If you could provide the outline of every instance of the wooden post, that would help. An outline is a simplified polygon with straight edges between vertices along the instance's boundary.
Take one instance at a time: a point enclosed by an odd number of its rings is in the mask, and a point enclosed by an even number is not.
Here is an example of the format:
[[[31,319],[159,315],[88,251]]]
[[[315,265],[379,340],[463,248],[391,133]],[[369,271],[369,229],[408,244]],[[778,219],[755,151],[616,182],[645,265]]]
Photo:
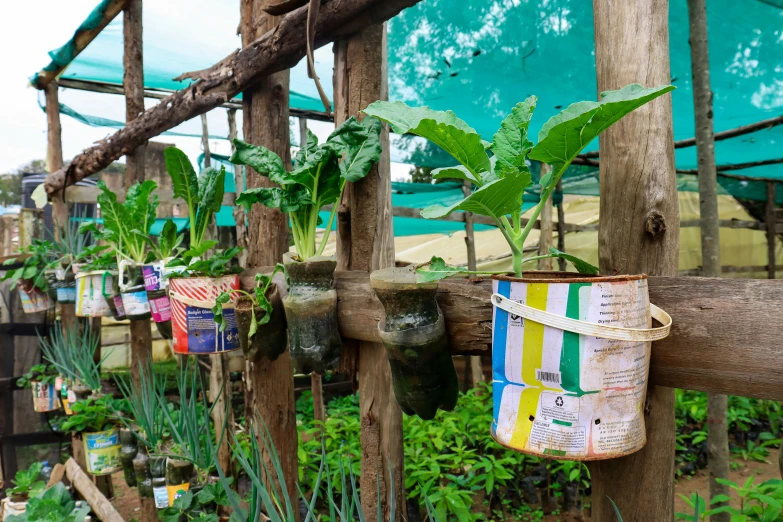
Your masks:
[[[143,49],[142,0],[130,0],[123,13],[124,63],[124,75],[123,82],[126,104],[126,122],[131,122],[144,112],[144,104]],[[131,320],[130,324],[131,346],[131,369],[133,380],[140,387],[140,366],[152,360],[152,345],[150,320]],[[126,168],[124,184],[126,190],[135,183],[145,180],[146,143],[126,154]],[[157,520],[157,512],[153,498],[141,498],[141,522],[152,522]]]
[[[359,346],[358,365],[361,420],[362,472],[360,481],[361,503],[368,521],[377,522],[377,489],[380,481],[383,520],[389,520],[391,503],[394,502],[397,521],[407,519],[403,475],[402,413],[394,397],[388,360],[382,344],[361,342]],[[340,236],[340,255],[348,254],[347,268],[369,272],[394,265],[394,248],[392,222],[388,127],[384,126],[382,137],[383,152],[377,167],[373,168],[366,178],[353,184],[342,202],[350,209],[350,236]],[[335,56],[335,123],[339,125],[349,115],[361,116],[360,111],[373,101],[388,99],[386,25],[373,25],[347,39]],[[391,499],[389,478],[390,466],[393,471],[395,497]]]
[[[243,207],[239,205],[234,205],[233,214],[236,226],[236,245],[242,247],[243,251],[239,255],[239,262],[240,266],[247,267],[246,261],[247,255],[247,238],[246,215]],[[236,109],[229,109],[227,112],[229,131],[228,138],[231,144],[232,153],[235,148],[233,142],[238,136],[236,120]],[[234,181],[236,189],[236,195],[244,190],[244,180],[242,166],[238,165],[234,165]]]
[[[767,181],[766,192],[767,197],[765,211],[765,221],[768,252],[768,279],[776,279],[776,210],[776,182]]]
[[[698,161],[698,177],[700,201],[700,219],[702,258],[702,276],[707,277],[721,277],[719,214],[718,210],[717,173],[714,147],[713,96],[710,81],[706,0],[688,0],[689,21],[696,138]],[[720,495],[729,495],[730,487],[718,483],[716,479],[729,480],[729,449],[727,415],[728,397],[723,394],[707,393],[708,422],[708,464],[710,476],[710,499]],[[710,516],[714,522],[730,522],[730,513],[719,513]]]
[[[544,204],[539,216],[540,222],[540,235],[539,240],[538,255],[545,255],[549,254],[549,249],[553,244],[553,207],[552,200],[550,197]],[[553,263],[551,258],[547,258],[538,260],[538,270],[553,270]],[[540,165],[540,173],[541,177],[545,176],[552,168],[548,165],[542,162]]]
[[[265,359],[257,363],[248,363],[245,378],[246,389],[245,400],[246,416],[249,420],[258,414],[265,420],[280,458],[290,498],[299,499],[296,485],[298,469],[297,460],[297,440],[292,359],[286,350],[274,363]],[[286,70],[264,78],[251,90],[243,92],[245,141],[265,146],[282,157],[288,169],[291,165],[289,131],[289,81],[290,71]],[[276,209],[255,205],[249,214],[248,241],[248,266],[271,266],[282,261],[283,254],[288,251],[289,232],[286,216]],[[263,11],[265,0],[242,0],[240,25],[243,45],[247,45],[255,39],[275,27],[277,20]],[[247,167],[247,187],[273,186],[269,180]],[[295,508],[295,516],[299,519],[299,510]]]
[[[666,95],[634,111],[605,132],[600,139],[600,193],[599,260],[602,273],[665,275],[677,276],[679,240],[679,216],[674,158],[671,96]],[[616,519],[609,498],[616,503],[626,522],[661,522],[673,520],[673,494],[675,438],[674,405],[674,389],[648,385],[645,413],[647,443],[643,449],[629,456],[594,463],[592,477],[593,519],[602,522]],[[598,92],[617,88],[632,83],[653,86],[670,83],[668,21],[668,0],[641,0],[620,3],[609,0],[593,0]]]
[[[211,368],[209,378],[209,397],[214,406],[212,413],[212,418],[214,422],[217,442],[219,442],[218,453],[218,461],[225,474],[229,476],[233,475],[230,443],[233,439],[232,437],[234,422],[233,409],[231,405],[232,388],[230,380],[228,354],[211,354],[210,358]]]
[[[209,142],[209,135],[207,117],[207,113],[200,114],[202,129],[202,145],[204,153],[204,167],[206,168],[211,166],[211,156]]]
[[[467,254],[467,266],[469,271],[475,271],[477,266],[474,232],[474,221],[472,212],[466,211],[464,216],[465,220],[465,239]],[[469,356],[470,374],[473,388],[484,382],[483,370],[480,356]],[[470,195],[472,185],[466,180],[463,185],[463,193],[466,198]]]
[[[561,198],[560,202],[557,206],[557,215],[558,219],[557,224],[557,234],[558,232],[557,249],[565,253],[565,223],[564,202]],[[566,271],[566,260],[562,258],[558,258],[558,266],[560,271]],[[558,180],[556,187],[556,193],[562,194],[562,180]]]
[[[68,479],[75,488],[87,502],[98,517],[99,520],[106,522],[123,522],[123,519],[106,497],[97,488],[78,464],[71,458],[65,463],[65,472]]]

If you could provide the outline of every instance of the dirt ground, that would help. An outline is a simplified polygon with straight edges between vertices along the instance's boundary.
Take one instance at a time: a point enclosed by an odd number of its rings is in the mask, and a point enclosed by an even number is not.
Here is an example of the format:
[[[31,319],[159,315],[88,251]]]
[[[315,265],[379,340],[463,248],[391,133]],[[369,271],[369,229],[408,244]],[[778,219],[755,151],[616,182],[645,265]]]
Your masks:
[[[737,469],[730,472],[730,480],[741,484],[751,475],[755,477],[755,483],[760,483],[770,479],[781,479],[777,463],[779,450],[772,449],[766,463],[752,462],[746,462],[738,458],[731,459]],[[130,488],[126,485],[121,472],[113,475],[114,496],[112,503],[125,521],[139,520],[140,504],[135,488]],[[675,512],[682,512],[686,513],[690,510],[679,494],[689,497],[696,491],[704,498],[708,498],[709,492],[709,474],[707,469],[698,471],[693,477],[683,477],[678,480],[675,486]],[[590,516],[578,517],[566,514],[548,515],[541,522],[591,522]]]

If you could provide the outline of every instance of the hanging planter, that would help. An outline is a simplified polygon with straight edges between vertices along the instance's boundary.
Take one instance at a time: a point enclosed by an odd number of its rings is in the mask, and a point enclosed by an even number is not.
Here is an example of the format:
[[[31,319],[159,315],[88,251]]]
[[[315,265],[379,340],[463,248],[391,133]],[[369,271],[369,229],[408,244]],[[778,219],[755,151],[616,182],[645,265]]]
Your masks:
[[[78,317],[103,317],[115,314],[104,295],[104,291],[106,287],[110,288],[117,276],[117,272],[111,272],[107,270],[100,270],[96,271],[81,271],[75,275],[76,289],[76,301],[75,312]]]
[[[17,287],[22,305],[23,311],[28,314],[42,312],[53,308],[55,301],[51,297],[48,292],[44,292],[33,284],[33,280],[29,279],[20,279],[17,283]]]
[[[83,442],[88,472],[93,475],[109,475],[122,469],[122,464],[120,460],[120,454],[122,447],[119,436],[119,429],[114,428],[98,432],[86,432],[82,433]]]
[[[385,309],[385,318],[378,324],[379,334],[386,349],[391,371],[395,396],[403,411],[409,415],[417,415],[426,420],[434,418],[439,408],[451,412],[457,403],[459,388],[458,380],[449,349],[444,319],[435,299],[438,282],[418,283],[416,272],[409,268],[389,268],[371,272],[371,285]]]
[[[43,382],[35,380],[30,382],[33,399],[34,412],[48,412],[55,411],[60,409],[60,402],[56,391],[54,382]]]
[[[122,320],[126,318],[122,297],[119,291],[119,279],[114,274],[110,279],[105,272],[101,282],[101,290],[105,301],[111,313],[111,317],[116,320]]]
[[[168,458],[166,465],[166,471],[165,475],[168,505],[169,507],[173,506],[175,500],[188,492],[191,488],[191,482],[194,476],[195,468],[194,464],[186,460],[172,458]]]
[[[119,265],[119,288],[122,300],[123,307],[127,319],[134,320],[151,319],[150,306],[144,284],[142,265],[122,260]]]
[[[284,254],[284,262],[288,279],[288,293],[283,299],[288,331],[290,350],[297,372],[307,374],[314,372],[321,375],[327,371],[336,369],[339,363],[342,345],[338,329],[337,316],[337,293],[334,287],[334,273],[336,266],[335,257],[316,256],[302,262],[296,260],[289,254]]]
[[[133,463],[134,459],[139,452],[138,443],[133,432],[127,429],[120,429],[119,433],[121,445],[120,456],[120,460],[123,471],[124,478],[126,483],[129,487],[137,487],[137,478],[134,470]]]
[[[57,281],[56,286],[56,297],[58,303],[65,304],[74,304],[76,301],[76,292],[75,277],[73,271],[69,268],[57,268],[55,271],[55,276]]]
[[[637,451],[645,445],[644,402],[648,379],[651,341],[668,336],[672,318],[650,303],[646,275],[607,277],[555,272],[530,272],[521,277],[493,276],[493,361],[495,413],[491,435],[502,445],[524,453],[574,460],[597,460],[620,457]],[[663,323],[663,327],[651,328],[653,318]]]
[[[168,286],[168,279],[164,276],[165,272],[164,264],[168,261],[164,260],[159,262],[143,265],[144,284],[150,308],[152,318],[155,323],[158,330],[164,339],[172,339],[171,308],[170,302],[167,290]]]
[[[240,348],[238,332],[233,308],[224,308],[223,313],[227,325],[222,331],[216,323],[212,309],[216,304],[216,299],[224,292],[239,289],[239,275],[226,275],[221,277],[177,277],[169,280],[172,310],[173,348],[175,354],[207,355],[235,350]]]
[[[133,459],[133,466],[136,479],[136,485],[140,498],[153,498],[152,477],[150,467],[150,458],[147,453],[146,448],[139,446],[137,455]]]
[[[157,509],[163,509],[169,507],[168,498],[168,491],[166,485],[166,467],[167,457],[163,456],[150,456],[150,467],[152,488],[153,496],[155,503]]]

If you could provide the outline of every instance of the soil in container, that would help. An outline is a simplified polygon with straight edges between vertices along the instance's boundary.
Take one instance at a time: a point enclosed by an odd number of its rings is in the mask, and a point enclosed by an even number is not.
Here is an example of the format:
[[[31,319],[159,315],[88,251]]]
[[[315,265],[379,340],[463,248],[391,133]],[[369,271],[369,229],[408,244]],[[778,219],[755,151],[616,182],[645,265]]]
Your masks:
[[[267,312],[254,304],[253,300],[246,296],[242,296],[236,301],[235,312],[240,345],[247,360],[257,363],[264,357],[273,362],[285,351],[287,344],[286,317],[281,298],[276,284],[272,283],[268,289],[266,296],[272,306],[272,313],[268,323],[258,326],[253,338],[248,337],[254,312],[258,324]]]
[[[342,347],[337,320],[337,293],[333,287],[336,262],[334,257],[314,257],[305,262],[296,261],[286,253],[284,260],[288,277],[288,294],[283,300],[288,328],[289,343],[292,357],[297,372],[305,374],[315,373],[323,374],[327,371],[336,369],[339,363]]]
[[[434,418],[439,408],[448,411],[454,410],[458,397],[459,385],[448,344],[443,316],[436,302],[438,282],[416,283],[416,272],[406,268],[388,268],[371,273],[371,283],[386,312],[385,318],[379,324],[379,334],[386,349],[391,371],[395,396],[403,411],[409,415],[415,414],[426,420]]]
[[[133,465],[133,461],[138,453],[138,442],[134,434],[129,430],[121,428],[120,433],[121,448],[120,455],[120,459],[126,484],[130,487],[136,487],[137,483],[137,479]]]

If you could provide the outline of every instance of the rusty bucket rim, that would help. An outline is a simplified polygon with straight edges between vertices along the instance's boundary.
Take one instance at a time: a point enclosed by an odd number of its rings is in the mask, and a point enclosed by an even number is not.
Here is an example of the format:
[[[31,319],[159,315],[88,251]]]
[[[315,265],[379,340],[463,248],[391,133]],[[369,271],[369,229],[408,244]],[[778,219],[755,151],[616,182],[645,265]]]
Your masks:
[[[492,280],[527,283],[568,284],[575,283],[592,283],[615,282],[623,282],[643,280],[649,279],[647,274],[625,275],[591,275],[572,272],[554,271],[545,271],[532,270],[523,272],[523,277],[516,277],[512,275],[503,274],[497,275],[492,275]]]

